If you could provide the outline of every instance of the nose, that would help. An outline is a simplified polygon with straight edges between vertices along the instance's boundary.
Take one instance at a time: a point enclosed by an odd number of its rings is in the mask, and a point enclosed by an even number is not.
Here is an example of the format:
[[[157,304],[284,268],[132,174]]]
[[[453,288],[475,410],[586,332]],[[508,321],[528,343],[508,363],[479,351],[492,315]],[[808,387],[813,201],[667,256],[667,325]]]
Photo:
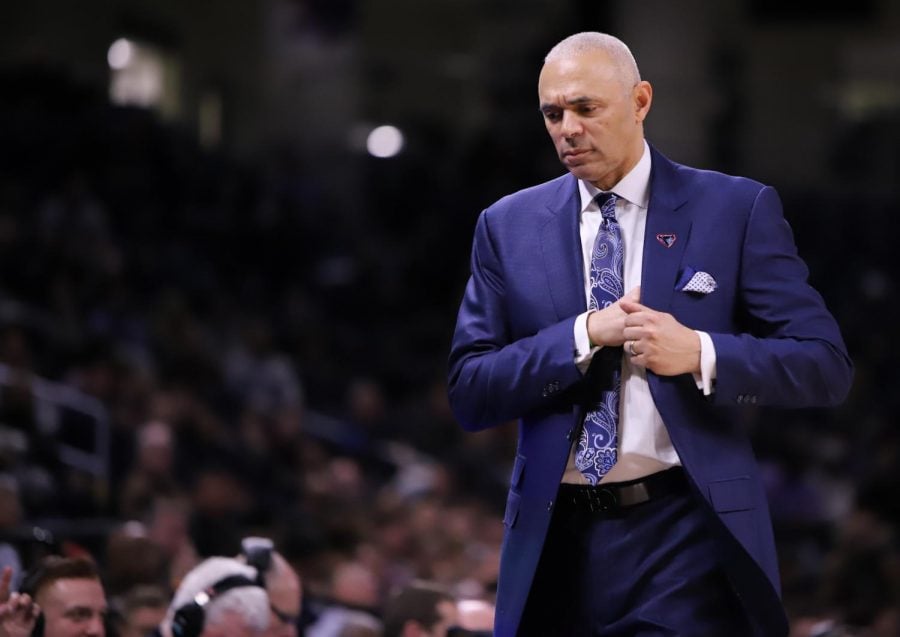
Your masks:
[[[561,132],[566,137],[574,137],[582,133],[582,127],[580,119],[578,115],[568,110],[564,110],[562,116]]]

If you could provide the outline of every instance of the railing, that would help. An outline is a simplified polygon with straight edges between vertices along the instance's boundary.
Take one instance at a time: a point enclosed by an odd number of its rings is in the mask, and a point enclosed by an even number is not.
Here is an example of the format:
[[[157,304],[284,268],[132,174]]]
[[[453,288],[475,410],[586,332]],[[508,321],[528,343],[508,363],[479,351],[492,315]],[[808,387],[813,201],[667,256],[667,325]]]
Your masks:
[[[108,411],[100,401],[64,384],[51,381],[0,363],[0,387],[26,389],[31,393],[34,423],[37,430],[33,433],[54,440],[59,462],[88,474],[105,483],[109,479],[110,425]],[[4,399],[0,393],[0,405]]]

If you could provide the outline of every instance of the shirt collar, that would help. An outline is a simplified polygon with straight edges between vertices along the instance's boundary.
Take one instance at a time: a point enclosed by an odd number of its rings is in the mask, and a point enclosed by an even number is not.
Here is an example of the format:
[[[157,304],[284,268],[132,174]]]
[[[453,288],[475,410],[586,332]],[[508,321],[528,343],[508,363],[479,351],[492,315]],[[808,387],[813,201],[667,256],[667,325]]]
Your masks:
[[[628,173],[611,189],[618,197],[642,208],[647,208],[649,201],[649,190],[651,167],[651,157],[648,144],[644,139],[644,147],[642,155],[639,161],[632,170]],[[581,211],[583,212],[593,205],[593,199],[602,191],[586,181],[579,179],[579,190],[581,202]]]

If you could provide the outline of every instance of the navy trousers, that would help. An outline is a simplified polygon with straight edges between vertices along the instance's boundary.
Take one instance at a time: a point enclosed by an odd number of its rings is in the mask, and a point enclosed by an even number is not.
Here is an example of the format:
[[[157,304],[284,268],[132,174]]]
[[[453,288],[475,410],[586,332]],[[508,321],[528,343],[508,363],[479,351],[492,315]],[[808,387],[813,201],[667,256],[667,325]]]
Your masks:
[[[690,493],[677,493],[628,508],[605,513],[588,513],[557,505],[520,626],[519,635],[530,637],[631,637],[670,636],[693,637],[744,637],[752,634],[750,622],[722,569],[709,528],[709,517]]]

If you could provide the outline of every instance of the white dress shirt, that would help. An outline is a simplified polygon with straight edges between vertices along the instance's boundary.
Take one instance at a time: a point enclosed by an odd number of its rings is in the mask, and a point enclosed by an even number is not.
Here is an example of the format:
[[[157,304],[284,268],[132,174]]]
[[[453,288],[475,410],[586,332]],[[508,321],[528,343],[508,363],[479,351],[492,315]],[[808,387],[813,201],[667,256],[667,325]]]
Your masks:
[[[617,431],[618,437],[617,461],[601,482],[619,482],[642,477],[681,464],[661,417],[654,404],[644,368],[631,363],[627,354],[622,361],[620,415]],[[643,154],[637,165],[610,190],[617,195],[616,214],[624,245],[623,289],[626,293],[640,284],[647,211],[650,195],[651,154],[645,141]],[[601,191],[586,181],[578,180],[581,203],[580,226],[586,299],[590,302],[590,267],[593,245],[603,217],[594,199]],[[697,332],[701,340],[701,374],[695,376],[698,388],[708,395],[711,390],[711,382],[715,375],[715,350],[707,333]],[[587,317],[590,311],[577,317],[575,324],[576,363],[584,374],[599,347],[591,347],[587,331]],[[566,483],[588,483],[575,465],[574,456],[579,442],[576,436],[563,478]]]

